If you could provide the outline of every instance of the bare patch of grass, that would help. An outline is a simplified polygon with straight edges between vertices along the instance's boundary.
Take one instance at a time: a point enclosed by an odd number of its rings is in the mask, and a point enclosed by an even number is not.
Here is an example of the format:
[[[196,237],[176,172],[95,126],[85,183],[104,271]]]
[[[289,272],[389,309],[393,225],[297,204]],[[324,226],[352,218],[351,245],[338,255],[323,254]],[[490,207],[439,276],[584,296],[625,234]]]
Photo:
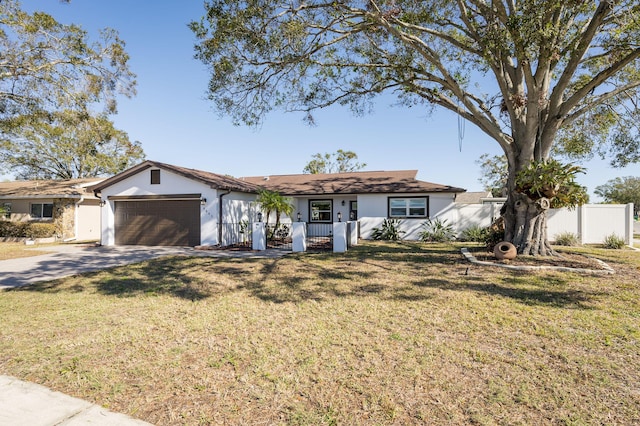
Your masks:
[[[0,298],[0,371],[94,402],[156,424],[483,424],[637,424],[640,420],[640,289],[640,254],[629,250],[609,251],[592,248],[575,249],[600,257],[617,270],[612,278],[553,272],[516,272],[468,265],[456,244],[366,243],[344,254],[298,254],[279,259],[166,258],[4,292]]]
[[[6,260],[25,257],[39,256],[48,252],[41,250],[37,249],[45,246],[49,246],[52,244],[41,244],[27,245],[22,242],[0,242],[0,260]]]

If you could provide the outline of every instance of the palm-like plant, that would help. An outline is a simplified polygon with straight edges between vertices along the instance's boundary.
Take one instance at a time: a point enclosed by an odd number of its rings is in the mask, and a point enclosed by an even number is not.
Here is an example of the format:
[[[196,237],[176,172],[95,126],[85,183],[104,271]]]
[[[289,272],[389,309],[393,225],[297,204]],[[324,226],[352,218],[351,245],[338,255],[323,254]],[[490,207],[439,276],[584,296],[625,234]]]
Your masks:
[[[271,211],[275,212],[276,220],[274,231],[277,231],[280,225],[280,218],[281,214],[285,214],[289,216],[292,214],[294,208],[289,197],[285,197],[276,191],[264,190],[259,192],[256,202],[265,213],[265,222],[268,222]]]

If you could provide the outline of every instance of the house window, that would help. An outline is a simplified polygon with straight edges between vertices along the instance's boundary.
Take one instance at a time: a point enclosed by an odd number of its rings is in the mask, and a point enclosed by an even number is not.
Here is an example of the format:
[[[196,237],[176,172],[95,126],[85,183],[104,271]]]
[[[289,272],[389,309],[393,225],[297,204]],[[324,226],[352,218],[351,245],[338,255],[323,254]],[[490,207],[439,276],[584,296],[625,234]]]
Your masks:
[[[332,200],[310,200],[309,205],[310,205],[309,209],[311,213],[310,216],[310,222],[332,222]]]
[[[31,211],[30,213],[32,218],[42,219],[45,218],[53,218],[53,204],[49,203],[35,203],[31,205]]]
[[[357,201],[350,201],[350,207],[349,220],[356,220],[358,219],[358,215],[357,212],[358,210],[357,203],[358,205]]]
[[[151,184],[160,184],[160,171],[159,169],[157,170],[152,170],[150,171],[151,175]]]
[[[12,204],[10,203],[4,203],[2,207],[2,211],[4,218],[9,219],[10,219],[11,215],[11,210]]]
[[[388,199],[388,214],[390,218],[421,218],[428,217],[428,197],[400,198],[392,197]]]

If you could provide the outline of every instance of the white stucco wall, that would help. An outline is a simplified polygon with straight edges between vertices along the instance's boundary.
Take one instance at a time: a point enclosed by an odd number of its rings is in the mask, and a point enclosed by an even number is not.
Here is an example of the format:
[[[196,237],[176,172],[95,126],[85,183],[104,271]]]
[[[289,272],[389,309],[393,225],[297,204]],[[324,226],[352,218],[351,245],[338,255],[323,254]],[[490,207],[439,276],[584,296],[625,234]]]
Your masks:
[[[360,236],[364,239],[369,239],[374,228],[379,227],[382,223],[384,219],[388,217],[388,197],[405,197],[409,198],[429,196],[429,217],[433,218],[444,214],[451,209],[454,199],[454,194],[450,193],[423,193],[421,194],[384,194],[362,195],[358,195],[358,214],[360,225]],[[422,230],[421,226],[426,220],[426,218],[417,218],[415,219],[401,219],[400,230],[404,231],[403,238],[407,240],[415,240],[419,239],[418,233]]]
[[[102,221],[101,244],[106,245],[115,245],[114,224],[114,201],[107,198],[111,196],[171,195],[176,194],[201,194],[201,198],[207,200],[201,207],[201,245],[218,245],[218,222],[220,195],[225,194],[222,198],[223,206],[223,220],[234,220],[247,216],[251,203],[255,198],[255,194],[248,194],[235,192],[219,191],[205,184],[185,177],[167,170],[161,169],[161,175],[160,184],[150,184],[150,169],[145,169],[139,173],[122,180],[104,189],[101,193],[101,199],[107,203],[102,208]]]

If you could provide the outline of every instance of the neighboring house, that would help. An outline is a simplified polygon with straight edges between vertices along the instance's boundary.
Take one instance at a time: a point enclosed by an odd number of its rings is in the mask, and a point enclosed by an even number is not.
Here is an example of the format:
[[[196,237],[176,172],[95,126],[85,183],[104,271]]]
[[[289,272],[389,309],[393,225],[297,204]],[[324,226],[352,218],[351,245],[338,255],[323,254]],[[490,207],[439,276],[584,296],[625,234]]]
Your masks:
[[[494,202],[503,202],[504,198],[494,198],[490,191],[484,191],[480,192],[468,192],[460,193],[456,195],[455,202],[461,204],[484,204]]]
[[[39,180],[4,182],[0,182],[0,206],[4,212],[2,219],[13,221],[34,221],[55,223],[57,229],[58,237],[63,240],[100,240],[100,212],[99,199],[95,197],[92,191],[87,190],[88,186],[98,183],[100,179],[92,178],[90,179],[56,180]]]
[[[338,213],[343,221],[359,220],[362,238],[368,238],[373,228],[380,225],[385,218],[402,218],[406,239],[416,239],[420,224],[447,208],[464,189],[416,180],[416,170],[266,176],[238,178],[151,161],[146,161],[98,184],[92,188],[102,201],[102,245],[215,245],[226,242],[225,231],[227,224],[238,224],[256,221],[258,212],[255,201],[261,188],[272,190],[292,198],[294,206],[293,218],[312,223],[331,223],[338,220]],[[273,215],[264,221],[275,222]],[[282,218],[289,223],[292,218]]]
[[[295,218],[300,213],[300,219],[309,223],[329,223],[339,221],[355,220],[359,221],[360,237],[369,239],[373,228],[380,226],[384,219],[402,219],[401,226],[405,239],[417,239],[423,223],[451,206],[458,194],[466,191],[460,188],[417,180],[417,170],[402,170],[400,171],[375,171],[321,174],[278,175],[240,178],[243,180],[280,193],[293,199]]]
[[[102,201],[102,233],[101,244],[106,245],[147,245],[182,246],[217,245],[222,239],[224,225],[228,223],[237,224],[250,218],[259,187],[228,176],[151,161],[145,161],[102,182],[91,188]]]

